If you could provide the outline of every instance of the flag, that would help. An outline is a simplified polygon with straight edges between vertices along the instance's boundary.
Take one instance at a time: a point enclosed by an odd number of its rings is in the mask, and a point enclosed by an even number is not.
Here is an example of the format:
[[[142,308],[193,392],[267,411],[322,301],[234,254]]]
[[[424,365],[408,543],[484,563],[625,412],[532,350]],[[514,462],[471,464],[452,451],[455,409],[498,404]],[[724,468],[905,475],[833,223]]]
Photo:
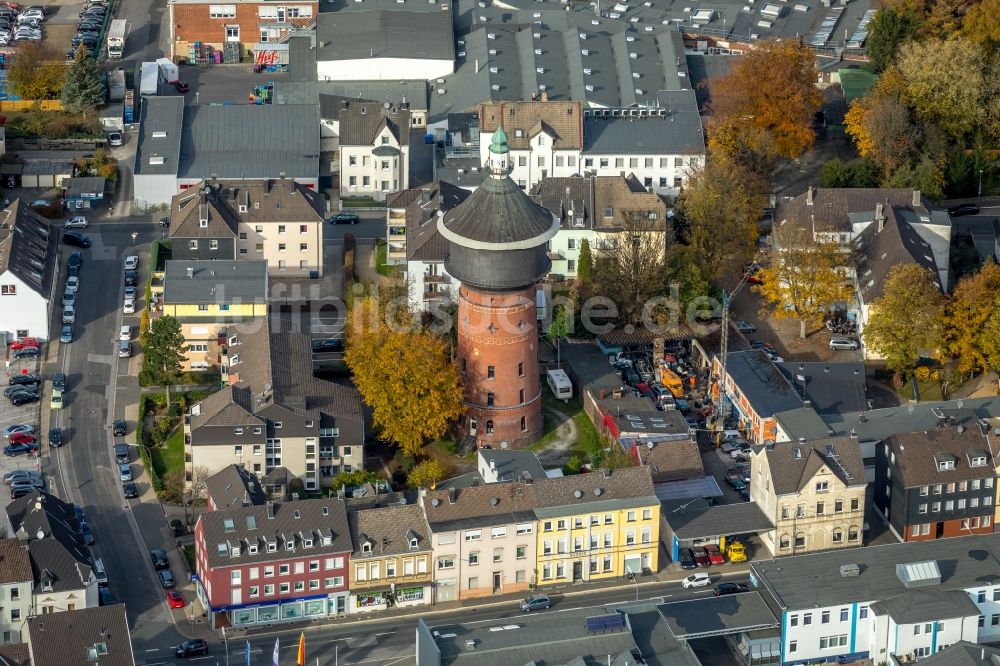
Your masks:
[[[273,654],[272,666],[279,666],[279,640],[280,639],[276,638]]]
[[[304,666],[305,662],[304,647],[304,631],[300,635],[300,639],[298,648],[298,652],[296,664],[299,666]]]
[[[248,640],[246,641],[245,650],[245,662],[246,666],[250,666],[250,644]]]

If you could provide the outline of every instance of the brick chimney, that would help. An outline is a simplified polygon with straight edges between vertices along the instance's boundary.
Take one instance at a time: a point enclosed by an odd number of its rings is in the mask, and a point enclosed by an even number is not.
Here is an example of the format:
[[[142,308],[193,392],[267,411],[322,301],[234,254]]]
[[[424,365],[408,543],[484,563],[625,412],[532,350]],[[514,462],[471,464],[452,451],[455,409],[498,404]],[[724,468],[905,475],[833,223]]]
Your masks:
[[[807,189],[807,193],[806,204],[811,207],[814,203],[814,189],[811,185]]]

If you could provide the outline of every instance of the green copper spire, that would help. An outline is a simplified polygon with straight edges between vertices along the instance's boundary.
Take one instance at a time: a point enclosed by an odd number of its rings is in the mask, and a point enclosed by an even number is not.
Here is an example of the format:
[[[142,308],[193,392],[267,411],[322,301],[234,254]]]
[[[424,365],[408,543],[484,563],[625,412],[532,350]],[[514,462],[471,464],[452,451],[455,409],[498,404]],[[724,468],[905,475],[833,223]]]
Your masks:
[[[509,149],[507,136],[502,127],[498,127],[494,133],[493,133],[491,146],[489,148],[490,152],[497,154],[504,154],[509,153]]]

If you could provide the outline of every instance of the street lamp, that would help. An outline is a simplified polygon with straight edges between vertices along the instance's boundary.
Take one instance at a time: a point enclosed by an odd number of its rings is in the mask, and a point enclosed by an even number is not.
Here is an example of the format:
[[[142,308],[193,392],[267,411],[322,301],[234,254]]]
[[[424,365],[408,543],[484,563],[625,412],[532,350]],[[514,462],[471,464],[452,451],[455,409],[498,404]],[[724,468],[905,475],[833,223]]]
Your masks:
[[[982,191],[982,181],[984,169],[979,169],[979,181],[978,188],[977,203],[981,203]]]

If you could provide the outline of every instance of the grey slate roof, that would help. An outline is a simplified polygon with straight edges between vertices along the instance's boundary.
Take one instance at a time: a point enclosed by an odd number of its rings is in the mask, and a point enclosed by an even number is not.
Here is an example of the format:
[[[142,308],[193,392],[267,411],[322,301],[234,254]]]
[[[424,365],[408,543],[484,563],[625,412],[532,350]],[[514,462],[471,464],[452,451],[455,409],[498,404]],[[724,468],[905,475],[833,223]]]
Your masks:
[[[178,173],[182,142],[181,138],[185,117],[184,96],[145,96],[141,98],[140,123],[133,171],[135,175],[172,175]],[[150,158],[163,158],[162,163],[156,164],[150,162]],[[189,108],[188,115],[192,112]]]
[[[541,479],[546,478],[546,473],[537,457],[532,451],[508,449],[479,449],[478,454],[481,460],[494,471],[499,481],[524,479],[524,473],[528,474],[531,479]]]
[[[165,265],[163,300],[166,304],[266,303],[268,298],[267,262],[263,260],[168,260]],[[193,277],[188,277],[188,269],[193,269]]]
[[[721,536],[774,529],[774,525],[755,502],[743,502],[731,504],[713,505],[701,499],[692,503],[690,499],[661,501],[661,514],[679,539],[715,538]]]
[[[340,97],[357,100],[371,100],[378,103],[408,103],[413,110],[426,110],[428,105],[428,91],[427,82],[410,80],[396,81],[317,81],[314,51],[309,51],[312,55],[311,66],[311,79],[306,81],[275,81],[275,104],[322,104],[322,97],[327,96]],[[298,38],[292,37],[292,44]],[[321,111],[321,118],[327,118]]]
[[[817,230],[851,231],[853,222],[869,222],[873,221],[877,203],[882,203],[889,207],[912,207],[913,189],[865,188],[812,188],[812,204],[809,204],[809,196],[808,192],[786,201],[780,202],[775,211],[774,218],[776,222],[788,221],[802,226],[815,224]],[[928,214],[930,204],[921,198],[921,205],[914,209],[919,213]]]
[[[938,278],[938,270],[931,247],[904,218],[896,208],[887,207],[885,211],[885,220],[883,225],[877,220],[867,227],[855,240],[855,246],[862,257],[856,269],[858,286],[864,302],[869,304],[883,295],[886,279],[894,266],[913,263],[932,271],[934,281],[941,287]]]
[[[799,493],[823,467],[827,468],[847,486],[863,486],[867,484],[862,457],[858,440],[851,437],[834,437],[801,442],[795,441],[780,442],[755,449],[754,456],[764,456],[770,469],[774,491],[777,496]]]
[[[318,178],[320,125],[318,104],[296,105],[237,105],[219,106],[197,105],[186,108],[184,117],[178,177],[208,179],[214,176],[222,179],[261,178]]]
[[[777,628],[779,623],[759,592],[751,592],[660,604],[656,608],[664,618],[673,636],[691,639],[701,637],[718,636],[739,629],[748,631],[764,628]]]
[[[61,543],[55,539],[48,538],[31,540],[27,545],[33,576],[35,594],[44,594],[50,591],[55,593],[83,589],[92,583],[92,566],[76,557]]]
[[[895,455],[894,471],[905,489],[927,485],[991,478],[995,477],[995,465],[989,441],[977,427],[968,428],[960,426],[964,431],[959,432],[958,427],[936,428],[930,430],[895,434],[888,438],[885,443]],[[953,458],[954,469],[938,470],[938,458]],[[987,459],[983,466],[973,468],[970,463],[974,457],[983,457]]]
[[[36,491],[18,499],[11,501],[6,508],[9,523],[15,536],[25,541],[56,541],[77,562],[89,565],[92,560],[91,554],[79,535],[79,524],[75,517],[73,505],[43,491]]]
[[[55,272],[57,247],[60,231],[51,227],[49,223],[34,212],[18,197],[6,209],[0,210],[0,276],[8,271],[31,289],[45,298],[49,297]]]
[[[266,503],[267,498],[256,478],[243,467],[233,464],[225,467],[210,477],[206,482],[206,492],[215,504],[216,510],[221,510],[249,505],[258,505]]]
[[[446,532],[455,530],[520,522],[529,522],[535,519],[534,509],[536,504],[535,493],[537,483],[528,484],[509,482],[503,482],[475,487],[430,491],[421,499],[424,511],[432,532]]]
[[[293,557],[314,556],[351,552],[352,544],[344,501],[332,497],[236,508],[223,511],[205,512],[199,518],[204,534],[208,565],[213,568],[279,561]],[[225,544],[229,547],[240,546],[240,557],[231,557],[229,549],[223,553],[219,552],[218,544]],[[277,542],[277,552],[268,553],[267,544]],[[257,554],[249,553],[249,544],[258,544]],[[285,549],[290,541],[295,547],[294,553]],[[313,539],[311,548],[304,545],[305,539]],[[330,543],[324,543],[324,538],[328,538]]]
[[[1000,661],[1000,648],[982,645],[965,641],[959,641],[921,660],[924,666],[996,666]]]
[[[812,406],[804,406],[775,414],[774,418],[788,436],[793,439],[803,438],[810,439],[824,437],[833,434],[827,424]]]
[[[340,97],[340,109],[336,116],[339,120],[339,142],[341,146],[372,146],[378,134],[382,132],[383,128],[387,128],[402,147],[409,144],[410,113],[407,107],[399,107],[389,101],[387,109],[383,103],[360,100],[352,101]]]
[[[899,595],[879,601],[871,605],[871,610],[876,616],[887,615],[897,624],[910,624],[980,615],[980,611],[966,592],[959,590],[931,591],[916,589],[910,589]]]
[[[577,514],[584,512],[598,512],[660,505],[652,483],[652,470],[648,467],[632,467],[612,471],[604,470],[586,474],[541,480],[533,483],[536,502],[535,513],[538,519]]]
[[[668,107],[656,110],[664,115],[643,114],[635,116],[619,117],[600,115],[601,110],[588,110],[584,119],[584,145],[583,152],[587,155],[662,155],[700,155],[705,153],[704,133],[693,90],[661,92],[659,96]]]
[[[831,363],[786,361],[775,364],[790,382],[800,388],[817,414],[862,411],[867,410],[866,385],[864,364],[859,362]]]
[[[33,666],[58,666],[73,664],[95,664],[99,666],[135,666],[126,612],[124,603],[110,606],[105,606],[29,616],[27,620],[27,635],[31,650]],[[98,644],[104,644],[107,653],[93,655],[88,651]]]
[[[800,407],[804,404],[797,390],[777,368],[764,351],[758,350],[732,352],[727,355],[726,371],[760,417],[769,417],[777,413]]]
[[[235,237],[240,223],[251,225],[259,223],[321,223],[325,220],[323,196],[289,178],[261,180],[210,180],[204,181],[174,196],[171,205],[171,221],[170,236],[175,237]],[[207,216],[208,227],[200,227],[202,215]]]
[[[940,584],[925,586],[920,589],[942,591],[989,586],[1000,574],[1000,534],[984,535],[870,546],[769,560],[751,562],[751,569],[757,580],[771,592],[779,607],[790,610],[884,600],[901,594],[907,589],[897,576],[896,564],[936,560],[942,576]],[[846,564],[857,564],[861,570],[859,576],[841,577],[839,567]]]
[[[430,529],[421,507],[415,504],[407,504],[352,510],[348,515],[353,549],[352,560],[427,551],[431,549]],[[417,548],[410,548],[410,539],[417,539]],[[365,543],[370,543],[370,553],[365,553],[363,547]]]
[[[454,60],[454,33],[451,12],[441,10],[436,4],[433,8],[437,11],[422,11],[398,10],[398,5],[390,9],[370,9],[363,11],[322,12],[317,19],[317,40],[324,45],[316,49],[316,61],[329,61],[367,59],[372,57],[438,60]]]
[[[446,213],[443,219],[444,226],[453,233],[465,239],[483,243],[498,244],[517,242],[536,238],[549,231],[553,227],[554,216],[529,198],[518,185],[508,177],[500,179],[490,177],[485,179],[478,189],[462,203]]]

